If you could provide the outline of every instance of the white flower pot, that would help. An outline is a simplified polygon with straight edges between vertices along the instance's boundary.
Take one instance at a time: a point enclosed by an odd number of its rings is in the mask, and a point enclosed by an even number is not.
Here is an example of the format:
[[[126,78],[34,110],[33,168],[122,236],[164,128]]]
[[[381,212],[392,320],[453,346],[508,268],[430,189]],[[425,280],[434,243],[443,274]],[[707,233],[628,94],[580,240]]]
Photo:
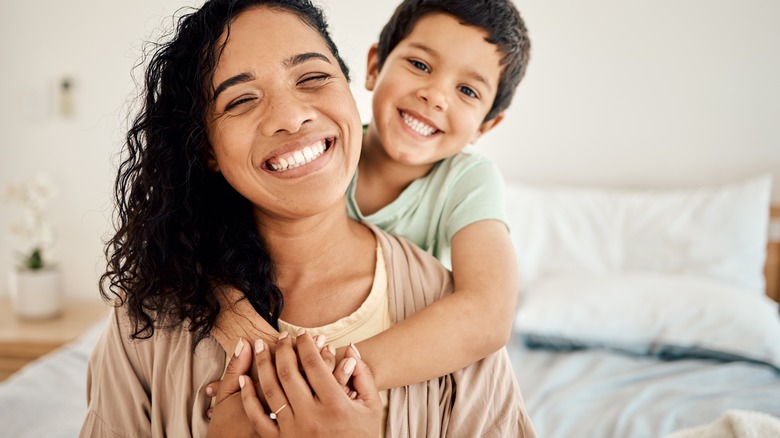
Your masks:
[[[60,287],[60,272],[55,269],[43,269],[41,270],[12,270],[10,274],[10,296],[13,309],[17,315],[24,318],[39,319],[52,317],[61,313],[63,306],[63,299]]]

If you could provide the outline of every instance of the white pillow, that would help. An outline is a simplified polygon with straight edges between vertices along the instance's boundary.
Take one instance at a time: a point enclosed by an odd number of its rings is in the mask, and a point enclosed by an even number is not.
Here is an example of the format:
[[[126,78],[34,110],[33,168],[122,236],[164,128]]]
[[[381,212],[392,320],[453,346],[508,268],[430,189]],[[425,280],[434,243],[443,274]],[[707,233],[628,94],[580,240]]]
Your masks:
[[[718,186],[676,190],[628,190],[539,186],[511,182],[507,184],[507,209],[512,239],[518,253],[518,265],[522,289],[547,275],[570,274],[604,274],[639,271],[695,275],[715,279],[752,291],[762,296],[764,288],[763,268],[765,257],[772,176],[766,175],[740,182]]]
[[[540,282],[525,294],[515,321],[515,331],[523,335],[528,343],[543,347],[564,348],[603,347],[641,354],[663,355],[676,357],[689,356],[753,360],[771,364],[780,369],[780,316],[777,304],[764,295],[748,293],[741,289],[701,277],[648,273],[629,273],[609,276],[576,275],[558,276]]]

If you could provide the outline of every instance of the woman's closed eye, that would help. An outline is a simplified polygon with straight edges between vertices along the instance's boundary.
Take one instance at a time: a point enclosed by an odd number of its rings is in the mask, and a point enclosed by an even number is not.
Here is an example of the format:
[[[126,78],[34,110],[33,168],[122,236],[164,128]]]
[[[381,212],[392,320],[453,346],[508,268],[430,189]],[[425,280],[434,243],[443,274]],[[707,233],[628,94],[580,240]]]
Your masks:
[[[229,111],[241,105],[256,99],[256,96],[243,96],[231,102],[226,106],[225,111]]]
[[[316,87],[322,85],[335,76],[327,73],[312,73],[304,76],[298,81],[298,85],[306,87]]]

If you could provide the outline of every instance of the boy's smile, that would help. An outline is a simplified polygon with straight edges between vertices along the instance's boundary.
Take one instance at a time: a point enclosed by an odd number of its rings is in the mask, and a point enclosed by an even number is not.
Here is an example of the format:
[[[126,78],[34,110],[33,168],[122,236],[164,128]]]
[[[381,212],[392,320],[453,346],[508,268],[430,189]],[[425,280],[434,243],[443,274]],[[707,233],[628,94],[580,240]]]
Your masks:
[[[425,137],[441,132],[433,123],[428,121],[423,117],[408,111],[399,110],[399,113],[407,126],[415,132]]]
[[[382,147],[389,158],[403,164],[422,167],[425,172],[437,161],[455,154],[495,125],[501,117],[482,123],[493,103],[501,71],[501,53],[495,45],[486,41],[487,33],[480,28],[464,25],[452,16],[440,12],[421,17],[407,37],[391,51],[380,71],[375,46],[369,53],[366,87],[373,92],[373,119],[364,140],[364,148]]]

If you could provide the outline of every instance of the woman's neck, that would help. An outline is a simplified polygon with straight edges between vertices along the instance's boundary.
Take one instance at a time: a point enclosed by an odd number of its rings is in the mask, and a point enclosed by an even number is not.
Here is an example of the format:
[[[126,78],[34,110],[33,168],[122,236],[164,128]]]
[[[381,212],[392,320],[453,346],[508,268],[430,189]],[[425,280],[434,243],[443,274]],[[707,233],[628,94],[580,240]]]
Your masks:
[[[341,204],[339,208],[308,218],[295,220],[282,220],[266,218],[259,218],[259,231],[274,263],[276,283],[284,295],[285,304],[281,319],[296,325],[310,327],[320,326],[335,321],[355,311],[366,298],[371,288],[376,261],[375,256],[376,240],[373,232],[363,225],[348,218],[345,205]]]
[[[272,218],[259,214],[257,219],[259,232],[274,262],[277,267],[287,266],[306,265],[317,262],[324,251],[338,251],[341,247],[354,245],[355,241],[347,238],[356,232],[355,228],[363,228],[348,218],[345,206],[338,209],[332,209],[323,213],[302,219]],[[317,247],[317,251],[310,250]]]

